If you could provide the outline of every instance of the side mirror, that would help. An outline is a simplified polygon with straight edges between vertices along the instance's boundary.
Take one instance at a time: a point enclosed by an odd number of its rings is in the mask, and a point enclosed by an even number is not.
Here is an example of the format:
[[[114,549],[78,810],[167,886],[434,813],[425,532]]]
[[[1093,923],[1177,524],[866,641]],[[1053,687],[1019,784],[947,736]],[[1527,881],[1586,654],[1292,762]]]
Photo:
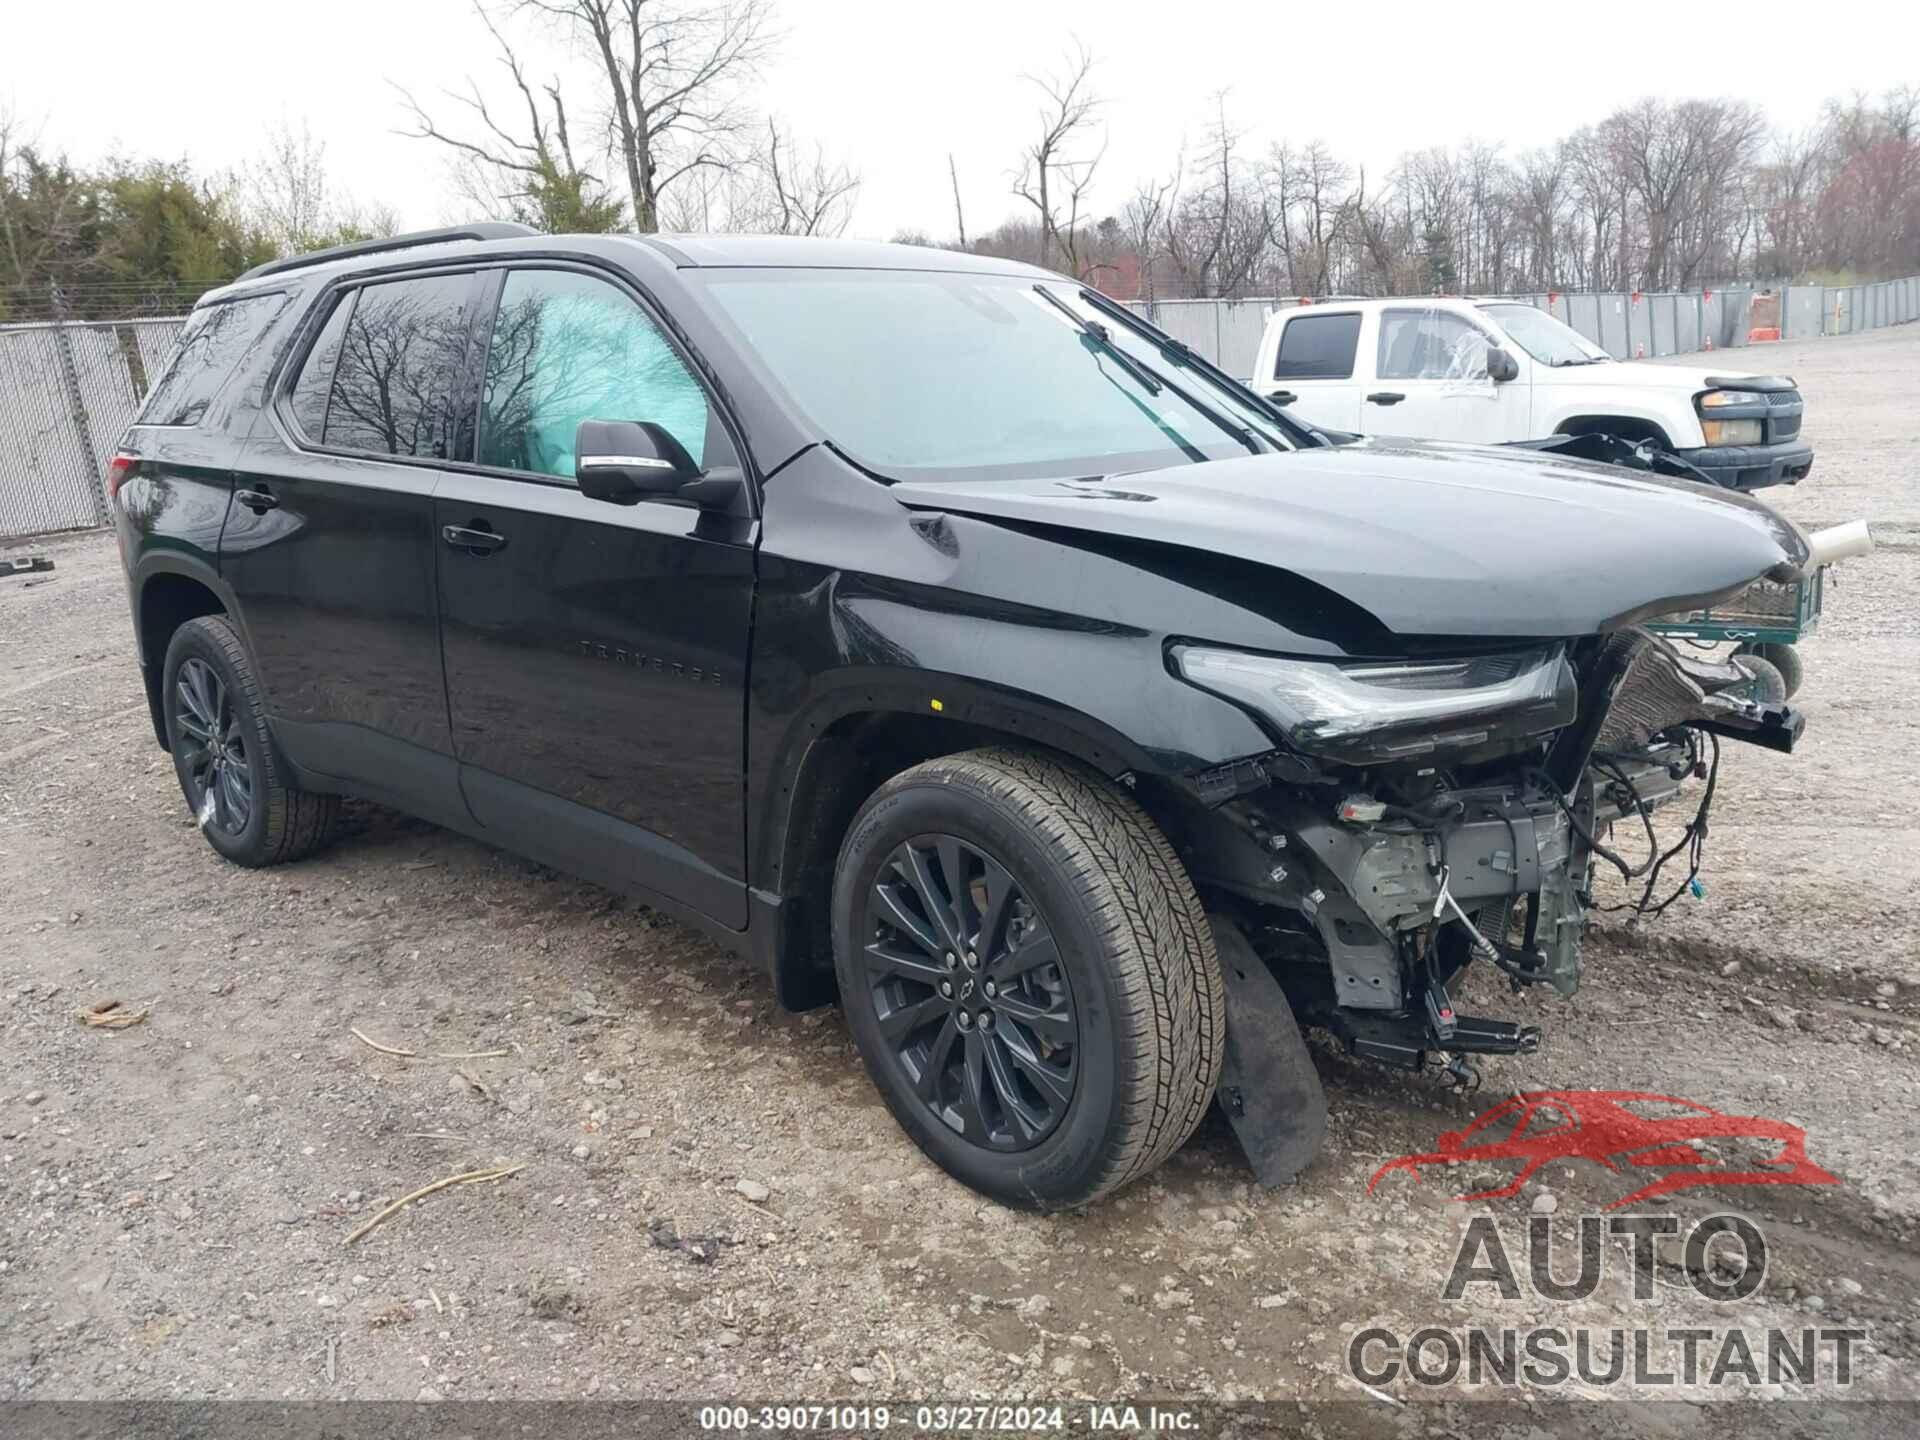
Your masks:
[[[1487,353],[1486,362],[1487,373],[1492,382],[1503,383],[1515,380],[1520,372],[1516,359],[1505,349],[1498,347],[1491,347]]]
[[[663,427],[653,422],[586,420],[577,426],[575,445],[575,479],[583,495],[617,504],[630,504],[649,499],[696,499],[694,495],[682,495],[683,487],[702,481],[702,472],[682,445]]]

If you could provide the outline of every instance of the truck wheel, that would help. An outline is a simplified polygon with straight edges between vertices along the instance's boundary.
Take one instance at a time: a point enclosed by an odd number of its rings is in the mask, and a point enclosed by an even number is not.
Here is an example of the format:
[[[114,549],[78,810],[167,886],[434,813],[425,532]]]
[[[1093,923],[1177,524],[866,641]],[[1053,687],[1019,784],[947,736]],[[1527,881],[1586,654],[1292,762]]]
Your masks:
[[[1786,681],[1781,672],[1768,660],[1755,653],[1735,654],[1734,663],[1751,677],[1747,684],[1734,686],[1731,694],[1767,706],[1778,706],[1784,703],[1789,692]]]
[[[1742,645],[1735,651],[1736,655],[1756,657],[1769,663],[1780,673],[1785,687],[1785,698],[1792,698],[1801,687],[1804,676],[1803,662],[1793,644],[1774,642],[1763,642],[1758,644]]]
[[[187,621],[172,635],[162,669],[162,701],[168,739],[181,789],[209,844],[227,859],[253,868],[302,858],[326,842],[337,814],[337,797],[301,792],[286,778],[272,744],[251,662],[232,624],[222,616],[210,616]]]
[[[1224,1052],[1226,1008],[1213,935],[1198,897],[1169,843],[1129,796],[1093,772],[1027,753],[988,748],[926,762],[886,782],[856,816],[837,859],[832,912],[838,979],[849,1026],[873,1079],[899,1123],[930,1157],[962,1182],[1011,1206],[1045,1210],[1085,1205],[1155,1168],[1190,1136],[1215,1092]]]

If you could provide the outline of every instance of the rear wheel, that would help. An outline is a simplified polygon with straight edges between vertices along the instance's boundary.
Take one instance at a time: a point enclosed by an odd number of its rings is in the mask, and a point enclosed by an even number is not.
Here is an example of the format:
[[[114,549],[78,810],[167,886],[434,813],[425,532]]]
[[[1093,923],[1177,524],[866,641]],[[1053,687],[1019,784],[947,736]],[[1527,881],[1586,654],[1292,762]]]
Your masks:
[[[833,909],[837,969],[848,1022],[870,1073],[899,1122],[931,1157],[963,1182],[1010,1205],[1046,1210],[1086,1204],[1154,1168],[1192,1134],[1217,1084],[1224,1045],[1225,1005],[1212,933],[1191,883],[1165,839],[1128,796],[1094,773],[1017,751],[985,750],[930,761],[888,781],[857,815],[838,858]]]
[[[220,615],[186,621],[172,636],[162,669],[162,701],[169,745],[182,791],[208,842],[226,858],[253,868],[301,858],[326,842],[337,814],[337,797],[305,793],[292,784],[274,752],[250,658],[230,622]]]

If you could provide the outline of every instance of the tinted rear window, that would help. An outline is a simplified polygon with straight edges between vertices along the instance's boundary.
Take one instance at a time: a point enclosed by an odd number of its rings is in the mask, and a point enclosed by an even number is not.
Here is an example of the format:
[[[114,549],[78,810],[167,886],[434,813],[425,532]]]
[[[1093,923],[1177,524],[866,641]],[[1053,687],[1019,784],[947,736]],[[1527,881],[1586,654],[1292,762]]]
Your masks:
[[[353,309],[354,293],[350,292],[338,299],[321,333],[305,358],[291,393],[290,402],[294,417],[302,433],[314,443],[326,443],[326,417],[341,353],[346,325]]]
[[[190,426],[199,423],[243,356],[264,333],[286,302],[286,296],[275,292],[207,305],[195,310],[186,323],[174,358],[150,392],[136,423],[148,425]]]
[[[335,328],[332,320],[309,356],[295,385],[294,405],[303,430],[329,446],[395,455],[447,458],[455,453],[460,384],[474,276],[465,273],[369,284],[351,298],[351,312],[340,327],[338,349],[325,349]],[[313,393],[306,395],[307,414],[301,414],[301,386],[308,384],[308,369],[317,364],[333,367],[322,430],[316,435],[311,426]],[[333,320],[338,320],[348,303],[343,301]]]
[[[1290,317],[1284,329],[1274,371],[1275,378],[1351,378],[1361,317],[1358,313],[1327,314]]]

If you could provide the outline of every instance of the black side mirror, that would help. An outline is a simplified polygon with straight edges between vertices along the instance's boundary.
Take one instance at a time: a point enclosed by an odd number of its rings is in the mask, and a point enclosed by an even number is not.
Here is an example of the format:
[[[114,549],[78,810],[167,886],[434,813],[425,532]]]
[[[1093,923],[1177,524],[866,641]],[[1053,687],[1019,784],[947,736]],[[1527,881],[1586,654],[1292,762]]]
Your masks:
[[[630,504],[649,499],[702,501],[703,495],[682,493],[684,488],[702,483],[702,472],[682,445],[666,429],[654,422],[588,420],[580,423],[575,434],[575,479],[583,495],[618,504]]]
[[[1487,374],[1493,382],[1502,383],[1516,379],[1519,373],[1519,368],[1516,360],[1509,352],[1499,347],[1490,347],[1486,359]]]

